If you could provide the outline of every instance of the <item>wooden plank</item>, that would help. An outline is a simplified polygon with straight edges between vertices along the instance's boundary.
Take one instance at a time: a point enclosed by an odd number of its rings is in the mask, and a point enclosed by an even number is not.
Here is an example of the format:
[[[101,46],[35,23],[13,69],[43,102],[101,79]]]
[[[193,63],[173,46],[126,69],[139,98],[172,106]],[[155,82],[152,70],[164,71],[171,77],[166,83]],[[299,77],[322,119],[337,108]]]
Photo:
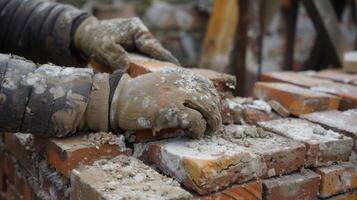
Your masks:
[[[211,16],[209,20],[207,31],[205,37],[200,60],[199,65],[202,68],[206,68],[211,69],[216,71],[229,73],[233,71],[228,68],[229,64],[229,57],[233,42],[237,26],[238,18],[238,5],[237,0],[215,0],[213,11]]]

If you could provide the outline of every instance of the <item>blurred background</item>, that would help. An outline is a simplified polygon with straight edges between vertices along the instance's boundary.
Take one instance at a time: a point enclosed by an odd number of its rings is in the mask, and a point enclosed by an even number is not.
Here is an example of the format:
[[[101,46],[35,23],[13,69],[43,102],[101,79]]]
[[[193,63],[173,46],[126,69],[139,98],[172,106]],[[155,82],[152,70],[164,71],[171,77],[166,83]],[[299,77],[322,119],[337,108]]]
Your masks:
[[[255,81],[259,79],[260,73],[266,71],[291,70],[317,70],[334,67],[340,67],[341,63],[334,54],[339,54],[340,48],[328,45],[335,42],[327,40],[337,40],[339,45],[345,45],[343,49],[353,50],[357,47],[356,36],[356,1],[352,0],[333,0],[315,1],[322,11],[314,12],[314,6],[303,0],[215,0],[86,0],[58,0],[58,2],[71,4],[91,12],[100,19],[106,19],[120,17],[140,17],[162,44],[176,56],[184,67],[194,67],[207,68],[236,75],[238,82],[238,95],[249,95]],[[321,25],[323,18],[336,17],[338,21],[338,31],[333,38],[326,37],[324,28],[333,33],[337,24],[332,22],[325,27]]]

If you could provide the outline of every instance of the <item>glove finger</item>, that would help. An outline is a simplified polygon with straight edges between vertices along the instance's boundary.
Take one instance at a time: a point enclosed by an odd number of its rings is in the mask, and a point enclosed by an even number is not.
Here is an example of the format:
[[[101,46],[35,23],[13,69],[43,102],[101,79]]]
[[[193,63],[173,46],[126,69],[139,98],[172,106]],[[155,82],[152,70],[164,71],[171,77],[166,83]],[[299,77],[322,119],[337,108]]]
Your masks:
[[[180,123],[184,124],[187,123],[188,125],[186,129],[188,132],[188,136],[195,139],[203,137],[204,134],[207,128],[207,124],[206,121],[200,112],[194,109],[187,107],[185,107],[184,111],[181,117],[182,122]]]
[[[146,31],[139,31],[135,34],[134,39],[135,45],[141,52],[150,56],[153,58],[164,61],[167,61],[175,64],[179,66],[181,66],[179,62],[168,50],[163,47],[160,43],[150,32]]]
[[[221,106],[212,100],[208,99],[204,101],[198,99],[202,99],[199,97],[197,98],[196,98],[185,100],[185,106],[193,109],[198,111],[203,117],[206,120],[207,124],[207,128],[206,130],[207,134],[211,134],[217,131],[218,130],[221,123],[221,118],[219,108]]]
[[[100,65],[105,66],[107,66],[114,71],[119,69],[125,71],[129,68],[129,60],[128,55],[124,48],[120,45],[116,43],[113,41],[103,41],[102,44],[99,44],[91,48],[91,57],[94,61]]]

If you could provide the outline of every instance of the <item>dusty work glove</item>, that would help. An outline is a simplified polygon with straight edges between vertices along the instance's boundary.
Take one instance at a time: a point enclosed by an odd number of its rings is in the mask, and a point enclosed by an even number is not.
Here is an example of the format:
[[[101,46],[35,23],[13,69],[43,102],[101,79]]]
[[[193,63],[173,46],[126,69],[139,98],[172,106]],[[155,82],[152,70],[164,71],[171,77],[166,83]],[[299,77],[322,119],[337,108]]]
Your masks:
[[[111,127],[119,127],[126,130],[133,130],[152,129],[154,134],[158,131],[169,128],[179,128],[185,130],[191,138],[197,138],[202,137],[204,133],[211,133],[216,131],[221,123],[221,118],[219,110],[220,103],[218,94],[211,81],[184,69],[168,69],[163,71],[146,74],[133,79],[126,75],[123,76],[119,83],[113,98],[111,109]]]
[[[159,60],[171,62],[175,64],[179,64],[175,57],[158,42],[139,18],[123,18],[98,21],[95,17],[90,17],[81,24],[76,31],[75,36],[75,46],[85,55],[101,65],[110,67],[113,70],[119,69],[126,70],[129,66],[128,51],[138,51]]]

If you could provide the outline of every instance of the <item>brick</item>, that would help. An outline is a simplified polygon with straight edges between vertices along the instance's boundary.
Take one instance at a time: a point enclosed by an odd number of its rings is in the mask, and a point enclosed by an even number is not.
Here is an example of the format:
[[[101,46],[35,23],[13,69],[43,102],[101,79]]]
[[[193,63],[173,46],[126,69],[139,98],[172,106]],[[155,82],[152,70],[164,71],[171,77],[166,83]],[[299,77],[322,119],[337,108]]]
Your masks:
[[[263,163],[261,157],[251,152],[246,148],[217,136],[206,136],[198,140],[191,140],[187,138],[177,138],[153,143],[149,145],[148,154],[150,161],[156,165],[160,170],[174,178],[187,187],[203,195],[223,189],[234,183],[242,183],[260,176],[265,173],[265,168]]]
[[[292,118],[288,118],[284,119],[281,119],[264,122],[260,122],[259,125],[265,129],[286,137],[305,143],[307,151],[306,152],[306,158],[305,166],[318,166],[323,164],[327,164],[334,161],[347,161],[352,151],[353,146],[353,142],[352,138],[347,137],[340,134],[331,130],[327,130],[318,125],[305,120]]]
[[[221,110],[220,110],[222,122],[224,124],[233,124],[234,122],[233,114],[229,106],[229,104],[226,99],[223,99],[221,102]]]
[[[91,164],[96,160],[108,157],[113,157],[122,154],[130,154],[131,151],[125,147],[124,138],[120,136],[116,136],[111,133],[98,132],[100,133],[94,133],[87,135],[81,136],[79,135],[71,137],[61,139],[51,138],[46,138],[34,137],[34,145],[37,150],[48,160],[49,164],[53,166],[57,170],[62,173],[65,177],[69,177],[71,170],[83,165]]]
[[[222,189],[227,188],[230,184],[241,183],[259,177],[269,177],[291,172],[297,170],[304,165],[305,149],[304,144],[266,132],[259,128],[252,126],[229,125],[213,136],[206,136],[199,140],[190,140],[186,138],[179,138],[156,142],[149,144],[148,155],[150,161],[160,168],[164,173],[168,174],[186,186],[202,195]]]
[[[129,73],[131,77],[136,77],[140,75],[152,72],[159,71],[169,68],[176,68],[177,66],[171,63],[157,60],[141,55],[135,54],[131,54],[129,55],[130,63]]]
[[[261,80],[265,82],[283,82],[292,84],[297,85],[303,87],[310,87],[317,86],[323,83],[330,83],[331,81],[323,79],[312,77],[305,74],[297,73],[298,72],[284,71],[281,71],[277,72],[267,72],[262,74]]]
[[[283,106],[277,101],[273,100],[270,100],[268,103],[274,111],[278,113],[281,117],[288,117],[290,116],[290,112]]]
[[[234,185],[220,192],[205,196],[206,197],[199,197],[196,199],[203,200],[238,200],[242,199],[247,200],[262,200],[263,198],[263,189],[261,181],[253,181],[244,184]]]
[[[125,138],[128,143],[140,142],[144,142],[155,141],[162,139],[169,138],[177,137],[185,135],[185,133],[184,131],[180,129],[176,129],[172,128],[173,129],[164,129],[154,133],[153,132],[151,129],[142,130],[134,131],[136,132],[128,131],[124,133]]]
[[[282,105],[292,114],[296,116],[313,112],[319,111],[330,110],[334,110],[338,109],[340,99],[336,96],[325,94],[320,92],[312,91],[308,89],[285,83],[273,83],[257,82],[254,87],[253,96],[267,101],[272,100],[278,101]]]
[[[335,82],[321,84],[318,86],[311,87],[311,90],[322,92],[325,92],[334,95],[339,96],[341,99],[339,109],[342,110],[352,109],[357,107],[357,86],[339,83]]]
[[[321,177],[310,170],[307,169],[303,171],[305,172],[297,173],[267,180],[263,180],[264,195],[264,199],[269,200],[315,200],[317,195],[320,178]]]
[[[229,98],[222,100],[227,103],[230,110],[230,117],[233,118],[233,122],[236,124],[244,124],[255,125],[259,122],[262,121],[266,121],[280,118],[277,114],[273,112],[271,107],[267,102],[260,100],[254,100],[251,98],[236,97],[234,98]]]
[[[6,148],[17,160],[19,162],[30,172],[33,177],[37,177],[38,175],[38,170],[34,164],[32,155],[34,151],[33,144],[33,137],[31,134],[15,133],[5,133],[5,142]]]
[[[349,191],[345,193],[338,195],[328,198],[322,198],[325,200],[356,200],[357,198],[357,190],[352,190],[354,191]]]
[[[328,70],[324,70],[311,74],[311,76],[327,79],[343,83],[349,83],[353,84],[354,81],[357,81],[357,74],[353,74],[345,73],[341,70],[339,69],[326,69]]]
[[[204,69],[191,68],[189,70],[208,79],[212,81],[216,89],[220,92],[221,92],[221,96],[226,97],[233,97],[232,92],[233,94],[236,84],[236,78],[233,76],[228,74],[222,73],[217,72],[212,70]],[[224,93],[225,91],[225,94],[222,95],[222,91]]]
[[[357,140],[357,113],[352,110],[344,112],[338,111],[329,111],[317,112],[304,115],[300,116],[303,118],[315,123],[317,123],[327,128],[343,134],[354,139],[354,149],[357,153],[357,144],[356,146]]]
[[[130,54],[130,65],[129,72],[130,76],[135,77],[144,74],[170,68],[174,68],[179,67],[174,64],[153,59],[143,56],[134,54]],[[203,76],[212,81],[217,90],[220,92],[221,96],[226,97],[233,97],[232,92],[234,91],[236,83],[236,78],[233,76],[228,74],[216,72],[216,71],[205,69],[186,69],[191,71],[196,74]]]
[[[191,199],[192,195],[181,188],[179,184],[175,181],[158,173],[151,168],[135,158],[122,155],[108,160],[100,160],[95,162],[90,166],[85,166],[81,168],[73,170],[71,176],[71,183],[72,187],[71,198],[73,200],[86,199],[165,199]]]
[[[5,177],[10,183],[14,183],[15,179],[15,168],[14,164],[15,164],[13,159],[6,151],[3,155],[1,162],[3,163],[3,170]]]
[[[325,198],[328,197],[341,193],[350,189],[357,189],[357,166],[355,166],[351,163],[344,163],[342,164],[317,168],[313,170],[321,176],[321,180],[319,192],[319,197]]]
[[[264,130],[258,127],[252,126],[231,125],[227,126],[222,134],[225,139],[231,141],[235,144],[240,146],[244,146],[250,151],[258,155],[262,158],[262,162],[264,163],[265,171],[260,177],[264,178],[290,173],[296,171],[303,167],[304,163],[306,149],[304,144],[272,133]]]

